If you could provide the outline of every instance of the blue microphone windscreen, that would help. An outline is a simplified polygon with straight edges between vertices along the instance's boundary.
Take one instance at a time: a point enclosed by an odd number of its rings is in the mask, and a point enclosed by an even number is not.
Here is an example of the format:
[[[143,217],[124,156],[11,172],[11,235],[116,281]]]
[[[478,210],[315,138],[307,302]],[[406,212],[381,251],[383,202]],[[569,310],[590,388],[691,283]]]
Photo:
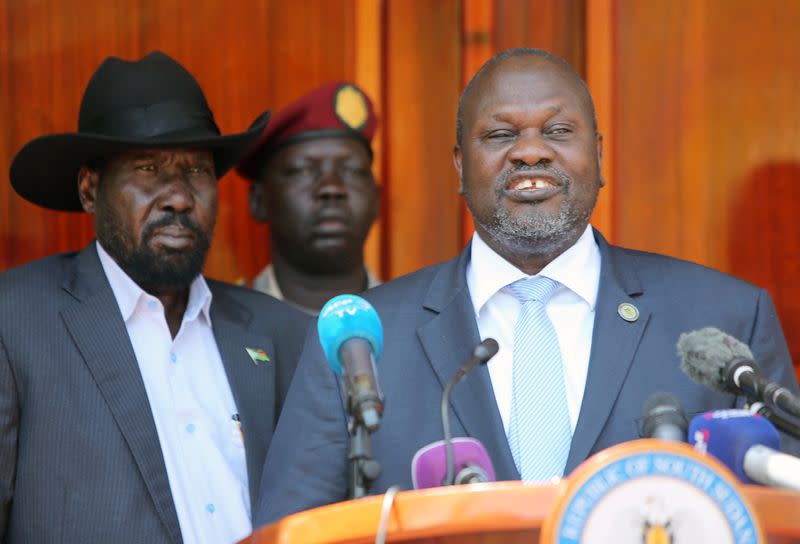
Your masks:
[[[343,343],[350,339],[359,338],[365,340],[370,344],[374,358],[377,364],[382,352],[383,342],[383,333],[381,321],[377,313],[369,302],[359,296],[346,294],[334,297],[327,302],[320,312],[317,324],[320,343],[330,366],[333,371],[339,375],[343,373],[342,362],[340,358],[340,349]]]
[[[719,410],[705,413],[694,417],[689,426],[688,441],[696,450],[711,454],[733,471],[743,483],[755,483],[744,473],[744,455],[750,447],[760,444],[779,451],[779,435],[774,426],[765,418],[752,414],[746,410]]]

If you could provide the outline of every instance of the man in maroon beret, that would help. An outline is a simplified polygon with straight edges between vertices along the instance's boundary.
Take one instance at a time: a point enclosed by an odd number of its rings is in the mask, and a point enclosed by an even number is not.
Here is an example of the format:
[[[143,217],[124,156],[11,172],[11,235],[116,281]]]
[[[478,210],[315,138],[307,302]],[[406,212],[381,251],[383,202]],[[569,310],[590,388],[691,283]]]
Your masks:
[[[309,313],[317,314],[327,300],[338,294],[360,292],[379,283],[364,267],[363,244],[378,214],[379,190],[371,170],[372,154],[371,144],[377,122],[371,102],[361,89],[350,83],[335,81],[318,88],[291,104],[273,118],[255,147],[237,167],[238,172],[252,182],[250,193],[250,210],[257,221],[270,224],[272,263],[253,280],[254,288],[291,303]]]

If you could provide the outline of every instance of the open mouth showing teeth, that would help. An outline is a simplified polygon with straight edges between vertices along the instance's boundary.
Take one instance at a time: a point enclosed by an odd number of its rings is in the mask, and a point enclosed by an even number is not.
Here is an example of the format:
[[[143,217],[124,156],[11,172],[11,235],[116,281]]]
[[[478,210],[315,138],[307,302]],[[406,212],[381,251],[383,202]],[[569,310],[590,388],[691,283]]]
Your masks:
[[[521,190],[544,189],[557,186],[553,182],[540,178],[533,179],[525,178],[512,183],[508,188],[512,190]]]

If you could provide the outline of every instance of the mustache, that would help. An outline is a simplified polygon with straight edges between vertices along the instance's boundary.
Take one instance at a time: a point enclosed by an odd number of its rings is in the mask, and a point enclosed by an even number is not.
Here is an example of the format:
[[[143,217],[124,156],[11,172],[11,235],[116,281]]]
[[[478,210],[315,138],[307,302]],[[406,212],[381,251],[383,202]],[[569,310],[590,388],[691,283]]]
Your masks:
[[[207,236],[200,226],[187,215],[170,212],[162,217],[146,225],[142,233],[142,238],[146,240],[152,238],[154,231],[160,228],[175,225],[188,229],[192,232],[201,240],[207,240]]]
[[[514,166],[502,172],[498,178],[497,183],[497,190],[502,191],[507,185],[511,176],[522,172],[537,175],[548,176],[559,180],[564,190],[568,189],[572,182],[568,174],[559,168],[547,165],[542,165],[538,163],[534,165],[522,164]]]

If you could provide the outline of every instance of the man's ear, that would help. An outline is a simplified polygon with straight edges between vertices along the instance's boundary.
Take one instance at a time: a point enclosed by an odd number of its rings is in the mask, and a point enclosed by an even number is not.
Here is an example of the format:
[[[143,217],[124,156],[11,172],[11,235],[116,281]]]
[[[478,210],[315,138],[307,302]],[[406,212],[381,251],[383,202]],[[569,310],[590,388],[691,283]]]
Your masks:
[[[599,179],[600,183],[600,187],[605,186],[605,180],[602,174],[603,148],[603,137],[601,133],[597,132],[596,135],[596,147],[598,166],[598,170],[600,177]]]
[[[263,182],[253,181],[250,185],[248,197],[249,205],[251,214],[256,221],[263,223],[267,223],[269,219],[266,204],[266,191]]]
[[[78,193],[81,204],[86,213],[95,214],[95,207],[100,176],[98,171],[90,168],[84,165],[79,168],[77,179]]]
[[[453,149],[453,162],[458,175],[458,194],[463,196],[464,192],[463,180],[462,161],[462,152],[459,144],[456,144]]]

